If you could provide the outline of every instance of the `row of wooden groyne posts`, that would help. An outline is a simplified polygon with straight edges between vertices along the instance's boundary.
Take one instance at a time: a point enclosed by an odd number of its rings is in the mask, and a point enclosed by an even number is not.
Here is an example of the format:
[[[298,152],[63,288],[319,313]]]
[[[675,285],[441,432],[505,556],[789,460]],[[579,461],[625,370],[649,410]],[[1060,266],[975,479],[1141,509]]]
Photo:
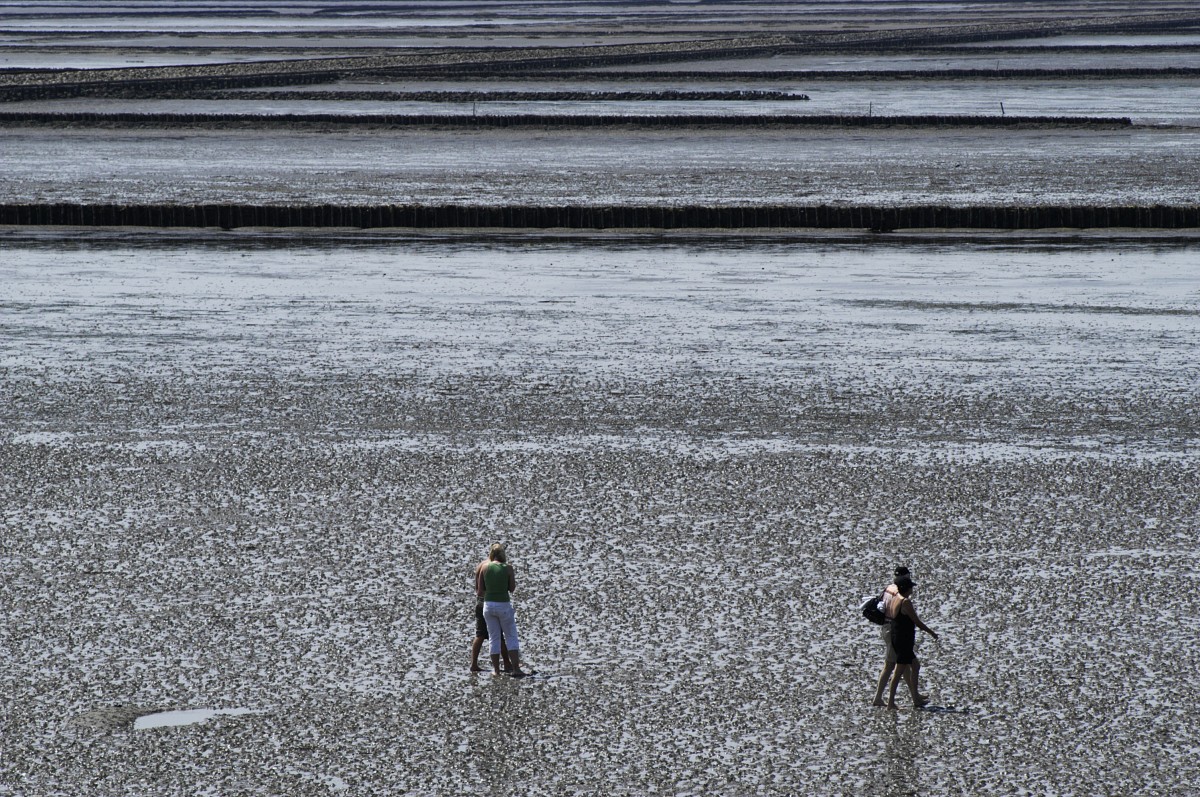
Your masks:
[[[584,230],[629,229],[855,229],[885,231],[904,229],[983,229],[1006,230],[1117,228],[1169,230],[1200,229],[1200,205],[1096,206],[830,206],[611,206],[340,205],[138,204],[0,204],[0,226],[23,226],[190,228],[249,228],[580,229]]]
[[[222,128],[245,127],[268,128],[311,126],[436,128],[441,127],[472,128],[571,128],[594,127],[681,128],[712,127],[756,128],[777,127],[1009,127],[1033,126],[1071,128],[1132,126],[1130,117],[979,115],[886,115],[766,114],[675,114],[624,115],[604,114],[336,114],[136,113],[0,112],[0,127],[12,125],[45,126],[83,126],[133,128]]]

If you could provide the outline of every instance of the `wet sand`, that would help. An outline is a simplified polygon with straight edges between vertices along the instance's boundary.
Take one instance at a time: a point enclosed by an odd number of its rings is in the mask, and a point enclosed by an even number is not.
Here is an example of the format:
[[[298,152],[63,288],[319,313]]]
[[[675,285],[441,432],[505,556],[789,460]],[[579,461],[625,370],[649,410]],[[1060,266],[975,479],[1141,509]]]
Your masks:
[[[0,794],[461,794],[465,789],[528,794],[1185,793],[1195,781],[1195,669],[1183,665],[1196,612],[1197,349],[1200,319],[1195,243],[1186,239],[1042,238],[573,239],[416,240],[384,236],[24,236],[8,230],[3,241],[0,372],[5,667],[0,678],[5,721]],[[900,560],[914,567],[921,613],[943,640],[920,648],[936,711],[890,713],[869,707],[882,645],[856,609]],[[521,682],[468,674],[471,567],[493,539],[508,540],[519,575],[518,614],[527,660],[541,675]],[[198,709],[247,710],[192,724],[134,729],[138,715]]]
[[[0,797],[68,795],[830,795],[1189,794],[1198,782],[1195,640],[1200,410],[1200,247],[1194,234],[893,235],[479,235],[475,232],[0,230]],[[0,67],[140,66],[362,55],[357,67],[313,86],[374,86],[377,90],[612,87],[712,88],[714,71],[745,88],[810,89],[787,72],[818,70],[811,107],[862,113],[1014,112],[1138,115],[1131,129],[724,131],[362,132],[4,127],[0,132],[2,202],[579,203],[1147,204],[1195,202],[1194,76],[1130,74],[1130,65],[1170,70],[1194,62],[1195,36],[1170,22],[1115,37],[1110,21],[1189,8],[1117,4],[919,6],[686,4],[585,6],[568,20],[551,4],[510,3],[483,18],[475,7],[367,4],[348,14],[264,3],[250,16],[151,7],[86,16],[70,5],[0,8]],[[415,48],[619,45],[729,37],[803,37],[783,53],[681,63],[618,64],[585,72],[373,74]],[[918,610],[943,639],[920,647],[931,710],[888,712],[870,707],[883,647],[857,608],[901,561],[915,570]],[[517,612],[531,680],[470,675],[471,567],[495,539],[507,541],[518,572]],[[179,97],[26,99],[19,108],[138,108],[206,102],[182,90]],[[291,98],[221,103],[361,109],[269,81]],[[927,76],[894,83],[888,71],[995,68],[974,84]],[[1030,67],[1095,69],[1087,84],[1000,73]],[[891,28],[947,43],[880,51],[877,34]],[[1038,33],[1093,20],[1105,34],[1029,40]],[[1020,41],[967,42],[973,35],[1018,28]],[[260,67],[246,63],[209,70],[247,76]]]
[[[841,204],[883,205],[1071,205],[1193,204],[1200,167],[1195,130],[983,130],[869,129],[592,131],[218,131],[44,130],[17,127],[0,133],[10,160],[0,185],[10,202],[178,203],[233,202],[292,205],[407,203],[636,205]]]

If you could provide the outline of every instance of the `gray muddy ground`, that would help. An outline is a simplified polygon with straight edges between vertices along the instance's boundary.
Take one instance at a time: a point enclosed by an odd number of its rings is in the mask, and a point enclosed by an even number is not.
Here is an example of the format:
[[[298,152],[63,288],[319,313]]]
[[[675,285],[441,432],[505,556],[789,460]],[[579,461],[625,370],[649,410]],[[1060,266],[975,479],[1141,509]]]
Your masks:
[[[828,795],[1193,794],[1200,779],[1196,666],[1200,301],[1197,237],[1090,235],[549,236],[276,231],[192,232],[0,229],[0,797],[157,795]],[[1016,95],[1038,114],[1142,115],[1135,127],[589,130],[514,131],[22,126],[0,128],[0,201],[25,202],[856,204],[1194,204],[1198,178],[1193,76],[1101,76],[1103,68],[1194,66],[1195,37],[1187,23],[1119,31],[1129,15],[1195,13],[1183,3],[601,4],[564,17],[558,4],[363,3],[334,12],[318,3],[256,3],[253,16],[148,3],[126,11],[73,3],[0,5],[0,66],[61,67],[317,58],[381,48],[655,42],[755,35],[825,35],[823,50],[673,65],[710,71],[699,79],[661,77],[671,62],[597,68],[579,86],[633,87],[640,67],[677,89],[713,87],[712,72],[779,70],[744,88],[790,88],[789,70],[995,68],[976,82],[821,79],[811,106],[856,113],[992,113]],[[915,569],[919,611],[943,639],[920,648],[933,710],[888,712],[870,706],[883,645],[856,609],[901,561]],[[519,574],[518,613],[531,680],[468,673],[472,566],[495,539],[508,541]],[[497,74],[377,75],[360,69],[315,85],[488,90]],[[870,35],[889,28],[935,29],[954,47],[878,51]],[[155,100],[35,99],[9,109],[143,110]],[[1000,70],[1033,66],[1096,69],[1088,80],[1002,77]],[[1108,28],[1035,49],[1037,32],[1091,20]],[[526,87],[571,88],[551,69],[505,77]],[[965,51],[948,27],[983,33],[1016,32]]]
[[[371,237],[32,237],[5,232],[0,279],[0,518],[3,540],[0,794],[564,794],[1184,794],[1196,783],[1195,641],[1199,306],[1195,243],[1184,239],[613,239],[457,241]],[[936,711],[890,713],[869,706],[882,645],[855,609],[900,560],[916,570],[919,608],[943,640],[920,648]],[[522,682],[469,675],[470,568],[492,539],[508,540],[519,573],[518,614],[527,658],[541,675]],[[230,710],[201,723],[135,729],[134,718],[162,710]]]
[[[1195,147],[1196,129],[1037,129],[990,131],[983,129],[788,129],[736,131],[718,129],[569,131],[355,130],[53,130],[20,127],[0,130],[7,165],[0,174],[0,195],[10,202],[346,204],[687,204],[1044,205],[1193,204],[1200,179],[1200,149]]]

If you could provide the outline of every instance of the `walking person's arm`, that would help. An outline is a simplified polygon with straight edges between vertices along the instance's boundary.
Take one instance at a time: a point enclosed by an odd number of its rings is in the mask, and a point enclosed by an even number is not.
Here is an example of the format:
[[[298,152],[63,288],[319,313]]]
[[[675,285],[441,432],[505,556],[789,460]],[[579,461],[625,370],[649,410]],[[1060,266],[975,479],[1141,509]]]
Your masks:
[[[516,586],[514,567],[509,563],[507,566],[508,578],[508,590],[510,593],[515,592]]]
[[[939,635],[931,629],[920,620],[914,607],[911,600],[905,599],[899,610],[911,619],[916,627],[929,634],[937,641]]]
[[[483,577],[483,573],[486,562],[483,562],[478,565],[475,572],[475,591],[478,598],[482,598],[486,592]]]

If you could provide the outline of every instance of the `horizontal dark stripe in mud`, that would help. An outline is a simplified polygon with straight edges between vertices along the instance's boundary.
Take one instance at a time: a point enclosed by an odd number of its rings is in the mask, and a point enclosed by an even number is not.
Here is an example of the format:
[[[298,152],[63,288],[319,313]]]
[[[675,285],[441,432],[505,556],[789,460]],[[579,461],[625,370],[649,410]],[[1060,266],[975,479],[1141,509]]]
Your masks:
[[[1200,206],[917,206],[895,207],[861,206],[592,206],[340,205],[298,206],[218,204],[176,205],[56,204],[0,204],[0,226],[123,226],[169,228],[405,228],[428,229],[469,228],[518,229],[860,229],[884,232],[901,229],[984,229],[1007,230],[1058,229],[1200,229]]]
[[[565,91],[561,90],[523,91],[346,91],[225,90],[221,91],[197,91],[188,95],[186,99],[251,101],[310,101],[337,102],[341,101],[462,103],[515,102],[584,102],[733,101],[745,102],[764,101],[808,101],[808,95],[783,91],[761,90],[697,91]],[[155,99],[179,99],[171,93],[161,93]]]
[[[1117,79],[1147,79],[1181,77],[1200,77],[1200,68],[1189,67],[1141,68],[970,68],[914,70],[805,70],[739,71],[735,73],[715,70],[703,71],[636,71],[620,72],[595,70],[567,72],[558,75],[536,76],[537,80],[569,80],[580,79],[616,81],[680,80],[729,82],[734,75],[739,82],[821,81],[825,82],[874,81],[944,81],[985,79],[994,80]],[[431,72],[424,74],[410,74],[406,77],[422,77],[479,81],[480,77],[447,72]],[[512,80],[512,75],[502,75],[496,79]]]
[[[959,312],[964,311],[1040,313],[1103,314],[1139,316],[1199,316],[1200,311],[1184,308],[1139,307],[1112,305],[1060,305],[1012,302],[949,302],[871,299],[867,300],[842,300],[842,304],[864,307],[874,307],[894,309],[908,309],[922,312],[941,311]],[[969,333],[975,330],[964,330]]]
[[[1043,126],[1064,128],[1127,127],[1133,125],[1129,117],[969,115],[784,115],[777,114],[715,115],[553,115],[381,114],[377,115],[307,114],[252,115],[248,114],[181,114],[0,112],[0,126],[30,125],[47,126],[64,126],[248,128],[296,127],[310,125],[331,126],[511,128],[584,128],[607,127],[668,128],[735,127],[741,128],[792,127],[1016,127]]]
[[[726,70],[657,71],[533,70],[518,66],[496,66],[483,73],[452,66],[404,67],[380,67],[351,70],[303,70],[297,67],[294,71],[239,74],[200,74],[171,78],[144,78],[134,74],[143,67],[109,71],[113,79],[100,81],[80,70],[42,69],[0,69],[0,102],[28,101],[85,97],[126,99],[185,98],[207,91],[226,91],[274,86],[290,87],[359,79],[433,79],[444,81],[524,80],[558,84],[584,78],[608,82],[657,80],[730,81],[731,73]],[[978,68],[915,70],[795,70],[743,71],[735,73],[738,82],[863,81],[1044,80],[1158,79],[1200,76],[1200,67],[1160,67],[1156,68],[1107,68],[1011,69]]]

